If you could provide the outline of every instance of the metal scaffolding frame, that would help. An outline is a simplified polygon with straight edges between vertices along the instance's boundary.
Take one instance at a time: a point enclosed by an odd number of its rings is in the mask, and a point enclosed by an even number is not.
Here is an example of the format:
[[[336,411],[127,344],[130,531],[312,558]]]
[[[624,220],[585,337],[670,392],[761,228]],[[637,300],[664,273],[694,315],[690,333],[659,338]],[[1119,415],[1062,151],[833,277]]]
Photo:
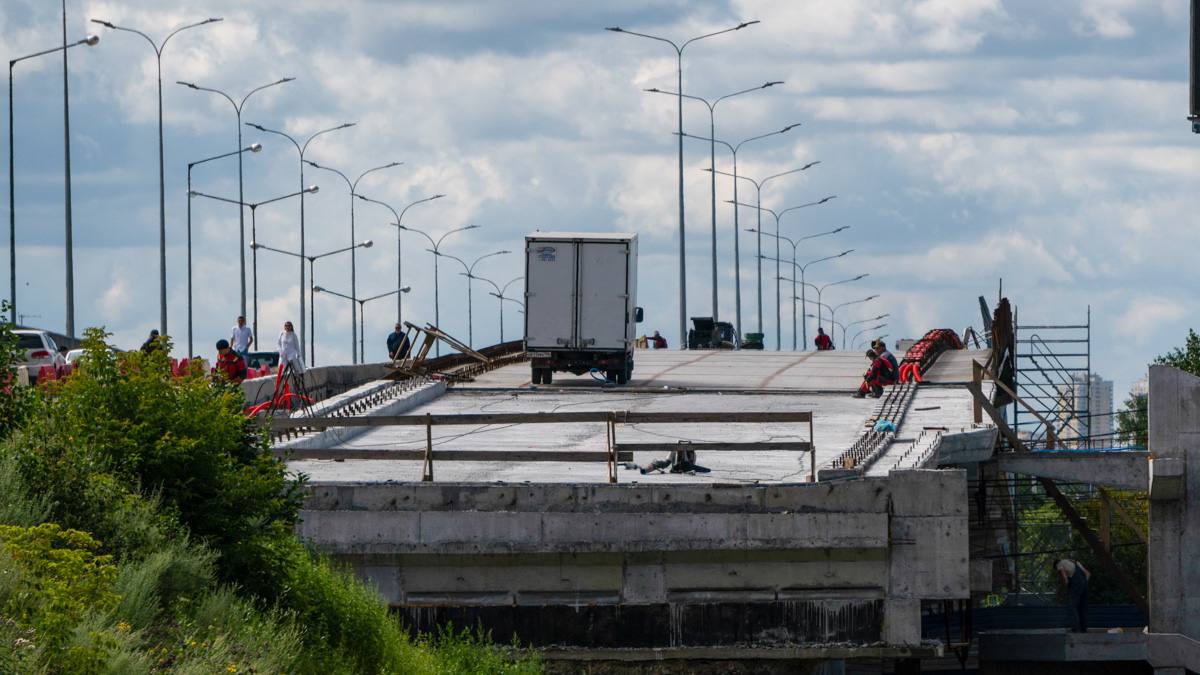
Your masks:
[[[1019,308],[1014,309],[1015,355],[1015,381],[1017,393],[1039,411],[1042,416],[1056,424],[1060,438],[1084,443],[1090,432],[1091,384],[1091,311],[1088,305],[1084,324],[1038,324],[1022,325],[1019,320]],[[1013,428],[1019,433],[1028,431],[1031,446],[1042,446],[1045,442],[1045,427],[1029,412],[1022,413],[1020,406],[1013,406]]]

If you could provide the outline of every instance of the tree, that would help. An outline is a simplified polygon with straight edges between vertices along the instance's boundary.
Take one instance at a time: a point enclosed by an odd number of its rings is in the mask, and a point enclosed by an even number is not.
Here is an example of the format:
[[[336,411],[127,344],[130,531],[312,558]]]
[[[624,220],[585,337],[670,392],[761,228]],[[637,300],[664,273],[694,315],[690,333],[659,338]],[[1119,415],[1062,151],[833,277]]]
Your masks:
[[[1123,442],[1146,447],[1148,443],[1148,395],[1130,395],[1124,404],[1124,408],[1117,413],[1117,435]],[[1200,376],[1200,336],[1193,329],[1189,329],[1185,344],[1155,358],[1153,363],[1172,366],[1194,375]]]

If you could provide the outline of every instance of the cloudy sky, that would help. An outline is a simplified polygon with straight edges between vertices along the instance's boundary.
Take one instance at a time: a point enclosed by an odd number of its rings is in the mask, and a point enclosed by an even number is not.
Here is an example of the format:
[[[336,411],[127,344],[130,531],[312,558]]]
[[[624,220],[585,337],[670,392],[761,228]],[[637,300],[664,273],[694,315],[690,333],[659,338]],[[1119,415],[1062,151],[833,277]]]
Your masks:
[[[68,34],[100,33],[100,45],[70,50],[77,326],[105,325],[122,345],[135,346],[158,321],[158,229],[155,70],[152,50],[141,38],[87,23],[98,17],[161,37],[177,26],[214,15],[225,21],[178,34],[164,50],[169,326],[181,342],[186,330],[186,164],[236,149],[236,120],[227,100],[176,85],[179,79],[241,94],[284,76],[297,80],[251,96],[242,119],[302,136],[348,120],[358,125],[314,140],[306,157],[353,175],[394,160],[405,164],[364,178],[358,192],[400,207],[435,192],[448,197],[410,209],[404,222],[437,234],[472,223],[482,227],[447,238],[444,250],[468,260],[499,249],[522,250],[522,235],[535,230],[634,230],[641,238],[639,303],[646,308],[647,327],[677,341],[678,279],[674,98],[642,91],[675,88],[675,54],[664,44],[604,31],[606,25],[682,39],[750,20],[761,24],[692,44],[684,54],[684,92],[710,98],[778,79],[787,84],[722,102],[716,112],[717,137],[735,142],[799,122],[801,128],[744,146],[739,156],[740,173],[758,178],[821,160],[808,171],[769,182],[762,203],[777,210],[837,194],[830,204],[785,214],[781,230],[792,238],[850,225],[843,233],[802,243],[803,262],[853,248],[854,254],[810,268],[808,279],[819,285],[868,272],[869,278],[826,291],[832,305],[878,293],[879,300],[838,311],[852,321],[890,312],[888,335],[914,338],[930,327],[980,325],[977,295],[994,302],[1001,278],[1024,323],[1083,322],[1091,305],[1096,371],[1117,381],[1119,399],[1153,356],[1181,343],[1197,307],[1191,287],[1200,235],[1191,223],[1199,161],[1186,117],[1187,3],[1182,0],[843,0],[613,1],[602,3],[258,0],[193,2],[68,0]],[[62,59],[51,55],[16,66],[18,305],[27,323],[62,330],[64,322]],[[196,351],[227,335],[240,298],[236,207],[198,200],[193,209]],[[686,146],[688,315],[711,312],[708,146],[692,140]],[[359,203],[355,236],[377,243],[357,257],[360,297],[396,289],[396,231],[383,207]],[[62,42],[57,2],[8,0],[0,6],[0,45],[9,59]],[[260,202],[299,189],[297,152],[284,140],[245,129],[244,142],[261,141],[265,150],[245,160],[245,199]],[[322,189],[306,201],[309,252],[350,245],[347,185],[334,175],[310,169],[305,179]],[[292,259],[264,252],[259,259],[259,323],[271,343],[284,319],[298,319],[298,268]],[[422,238],[404,235],[405,319],[433,321],[432,259]],[[317,296],[317,363],[349,361],[350,302]],[[719,312],[734,316],[732,184],[718,181]],[[260,242],[288,250],[299,249],[298,202],[261,206],[257,227]],[[455,335],[467,335],[466,283],[451,263],[441,267],[442,324]],[[195,169],[195,190],[236,198],[237,161],[220,160]],[[743,329],[757,329],[753,235],[741,233]],[[497,301],[477,282],[473,323],[476,344],[498,340]],[[391,299],[367,303],[368,354],[378,359],[396,307]],[[349,294],[349,259],[342,255],[317,262],[317,283]],[[522,274],[521,255],[513,253],[481,262],[476,272],[501,284]],[[706,136],[709,116],[700,103],[687,102],[685,130]],[[764,327],[774,347],[774,286],[768,275]],[[508,306],[505,337],[521,335],[521,316]],[[784,344],[791,345],[790,300],[784,295]],[[753,225],[754,210],[742,209],[741,227]]]

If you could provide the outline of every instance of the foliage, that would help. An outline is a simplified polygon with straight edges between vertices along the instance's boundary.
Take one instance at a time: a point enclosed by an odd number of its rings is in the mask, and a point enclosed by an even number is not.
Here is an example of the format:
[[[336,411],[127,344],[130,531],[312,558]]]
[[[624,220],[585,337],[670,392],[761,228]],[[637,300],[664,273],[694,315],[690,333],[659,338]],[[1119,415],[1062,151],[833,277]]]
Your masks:
[[[41,398],[35,388],[12,386],[16,379],[15,365],[24,359],[24,351],[18,348],[18,340],[11,323],[0,321],[0,387],[4,391],[0,398],[0,439],[6,436],[24,421]],[[12,316],[11,304],[6,300],[0,303],[0,312],[7,316]]]
[[[55,524],[45,523],[32,527],[0,525],[0,556],[6,556],[15,564],[4,571],[11,575],[0,612],[20,627],[34,630],[34,642],[42,652],[52,654],[60,660],[89,661],[82,648],[59,649],[88,612],[103,612],[115,605],[119,597],[112,591],[117,571],[110,556],[96,554],[100,544],[86,533],[75,530],[65,530]]]
[[[84,346],[86,353],[76,372],[53,389],[40,417],[41,424],[22,439],[24,460],[38,469],[27,473],[45,477],[37,487],[53,497],[61,512],[96,513],[91,506],[108,505],[130,491],[156,492],[164,507],[192,537],[220,551],[219,570],[225,580],[245,580],[257,568],[264,540],[291,535],[300,503],[301,480],[289,476],[284,465],[273,457],[265,437],[241,412],[240,389],[213,385],[196,372],[180,378],[172,376],[166,350],[117,354],[103,342],[108,335],[97,329],[87,330]]]
[[[1153,363],[1172,366],[1194,375],[1200,376],[1200,336],[1193,329],[1189,329],[1184,346],[1175,348],[1166,354],[1158,356]]]
[[[1123,409],[1117,412],[1117,436],[1121,442],[1142,447],[1148,447],[1148,396],[1143,395],[1131,395],[1126,401]]]

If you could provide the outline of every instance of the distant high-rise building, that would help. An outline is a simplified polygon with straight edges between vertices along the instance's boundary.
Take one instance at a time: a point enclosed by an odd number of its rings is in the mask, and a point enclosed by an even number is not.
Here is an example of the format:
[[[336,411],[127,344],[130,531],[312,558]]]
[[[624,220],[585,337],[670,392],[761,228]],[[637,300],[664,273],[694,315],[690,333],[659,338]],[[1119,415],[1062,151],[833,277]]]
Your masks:
[[[1146,375],[1134,382],[1129,391],[1131,397],[1142,396],[1148,396],[1149,390],[1148,379],[1148,375]]]
[[[1059,408],[1058,421],[1061,426],[1060,437],[1077,441],[1077,445],[1089,447],[1112,447],[1115,428],[1115,419],[1113,405],[1113,383],[1092,372],[1089,376],[1078,374],[1073,377],[1071,384],[1059,386]]]

